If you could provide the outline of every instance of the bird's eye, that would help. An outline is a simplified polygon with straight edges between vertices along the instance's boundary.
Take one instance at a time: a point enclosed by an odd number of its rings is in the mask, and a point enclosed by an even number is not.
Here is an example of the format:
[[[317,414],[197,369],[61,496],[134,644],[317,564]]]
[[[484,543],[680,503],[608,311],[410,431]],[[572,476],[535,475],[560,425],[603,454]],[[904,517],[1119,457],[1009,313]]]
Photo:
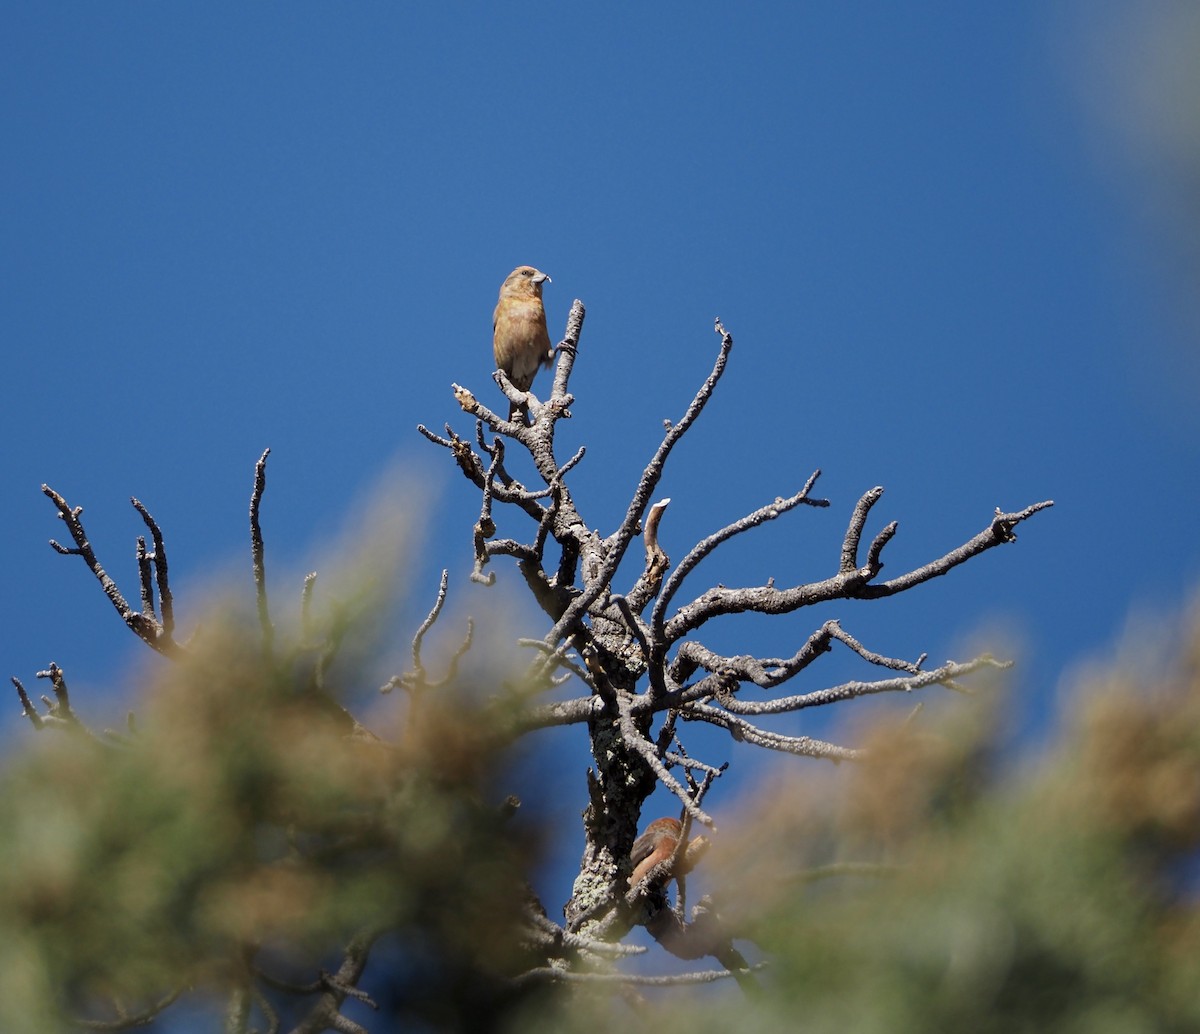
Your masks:
[[[526,269],[522,271],[522,276],[529,277],[533,275],[533,271],[530,269]]]

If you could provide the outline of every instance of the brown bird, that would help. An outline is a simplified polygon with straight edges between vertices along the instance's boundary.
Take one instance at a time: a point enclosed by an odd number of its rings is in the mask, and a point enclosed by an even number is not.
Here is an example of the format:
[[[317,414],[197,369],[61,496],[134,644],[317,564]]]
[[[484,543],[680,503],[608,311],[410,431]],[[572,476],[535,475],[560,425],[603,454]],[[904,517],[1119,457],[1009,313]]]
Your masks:
[[[550,281],[550,277],[531,266],[518,266],[501,285],[498,303],[494,312],[494,357],[497,366],[518,390],[528,391],[538,370],[543,366],[549,367],[553,357],[542,298],[542,283]],[[514,419],[518,412],[517,406],[510,406],[509,418]]]
[[[657,866],[671,858],[675,853],[683,827],[678,819],[667,817],[653,821],[635,841],[631,853],[631,860],[635,866],[628,885],[633,889]],[[676,863],[660,880],[664,884],[673,878],[684,876],[693,869],[710,844],[706,837],[694,837],[678,858]]]

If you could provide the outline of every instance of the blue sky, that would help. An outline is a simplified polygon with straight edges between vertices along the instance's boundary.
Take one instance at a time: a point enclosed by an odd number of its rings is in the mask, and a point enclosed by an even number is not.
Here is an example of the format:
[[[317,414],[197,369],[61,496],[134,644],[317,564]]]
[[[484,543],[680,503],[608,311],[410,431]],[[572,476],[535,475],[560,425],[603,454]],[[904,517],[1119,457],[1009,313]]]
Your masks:
[[[732,652],[788,653],[829,615],[880,653],[961,658],[992,627],[1021,647],[1013,694],[1031,729],[1047,720],[1063,673],[1105,652],[1136,612],[1169,617],[1189,600],[1199,577],[1194,271],[1177,241],[1171,170],[1117,116],[1157,97],[1135,88],[1155,62],[1138,48],[1139,11],[1121,4],[689,5],[3,5],[0,22],[3,385],[3,667],[27,682],[52,659],[66,668],[80,713],[100,726],[120,721],[126,673],[147,660],[80,563],[45,546],[63,531],[38,486],[45,481],[82,506],[94,546],[127,595],[134,596],[135,494],[164,526],[183,625],[218,572],[236,573],[250,598],[245,512],[255,458],[273,448],[264,518],[276,601],[296,599],[300,574],[381,481],[404,475],[425,536],[406,573],[414,613],[427,606],[444,565],[467,611],[496,599],[465,590],[477,501],[414,426],[469,428],[448,391],[454,381],[501,405],[491,378],[490,316],[501,279],[520,262],[545,269],[552,338],[559,338],[573,297],[589,308],[561,454],[589,445],[572,487],[586,518],[611,532],[667,417],[678,418],[716,356],[715,315],[734,333],[734,356],[716,399],[673,458],[660,494],[672,496],[663,543],[677,559],[701,536],[799,485],[819,466],[829,511],[800,510],[719,552],[688,584],[813,580],[832,573],[851,506],[868,487],[887,487],[870,529],[898,519],[887,575],[924,562],[979,532],[993,512],[1053,497],[1057,506],[1022,528],[1019,541],[899,600],[715,628],[705,641]],[[569,816],[584,805],[582,772],[559,801]],[[26,736],[13,698],[0,728]],[[397,617],[397,642],[413,634],[409,612]]]

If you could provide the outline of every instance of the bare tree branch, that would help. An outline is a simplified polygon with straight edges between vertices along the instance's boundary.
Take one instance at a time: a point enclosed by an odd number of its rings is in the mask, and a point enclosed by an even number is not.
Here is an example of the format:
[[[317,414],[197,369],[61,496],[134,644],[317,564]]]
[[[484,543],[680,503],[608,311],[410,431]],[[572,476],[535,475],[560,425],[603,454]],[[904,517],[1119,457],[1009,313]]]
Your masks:
[[[714,653],[695,640],[688,640],[680,645],[670,669],[671,678],[678,685],[685,683],[699,667],[712,673],[727,673],[742,681],[749,681],[763,688],[773,688],[789,680],[804,670],[822,654],[829,651],[833,641],[840,641],[868,663],[881,667],[917,674],[926,658],[923,654],[914,662],[884,656],[869,650],[842,629],[839,621],[829,620],[809,638],[791,658],[756,658],[744,655],[728,657]],[[689,698],[682,690],[683,699]]]
[[[735,739],[768,749],[796,755],[839,761],[856,759],[861,756],[861,751],[836,745],[805,736],[794,737],[777,734],[757,727],[720,709],[698,703],[689,705],[680,712],[683,720],[699,720],[727,729]]]
[[[111,1020],[77,1019],[73,1022],[86,1030],[101,1031],[118,1031],[148,1026],[155,1022],[161,1014],[177,1001],[184,992],[185,988],[176,988],[151,1005],[136,1013],[130,1013],[119,1008],[117,1017]]]
[[[653,492],[662,476],[666,461],[675,445],[699,416],[712,394],[725,369],[733,340],[718,319],[714,326],[722,338],[721,346],[714,368],[698,391],[679,422],[670,427],[642,475],[623,520],[617,531],[604,542],[606,558],[592,580],[592,585],[574,599],[565,612],[546,636],[547,643],[555,643],[570,631],[611,582],[644,513]]]
[[[948,662],[939,668],[903,678],[888,679],[871,682],[853,681],[813,692],[759,702],[744,702],[733,696],[721,703],[731,713],[759,716],[794,712],[805,708],[835,703],[852,698],[888,692],[910,692],[934,685],[948,685],[958,678],[986,667],[1003,670],[1011,665],[986,656],[964,663]]]
[[[821,473],[818,469],[813,473],[800,491],[788,499],[777,498],[773,503],[763,507],[736,521],[698,543],[679,564],[668,580],[652,611],[651,622],[656,637],[662,638],[663,615],[683,581],[700,562],[721,544],[736,535],[774,519],[802,504],[818,507],[829,507],[829,500],[810,500],[809,494]]]
[[[653,976],[618,973],[606,973],[586,971],[570,971],[553,967],[544,967],[528,971],[516,979],[518,984],[537,982],[554,982],[584,984],[601,984],[658,987],[687,986],[710,983],[731,978],[737,979],[738,973],[727,970]],[[761,970],[766,967],[763,962],[746,968],[747,973]]]
[[[661,783],[670,790],[679,799],[687,814],[710,828],[715,828],[715,821],[693,801],[685,788],[671,775],[657,755],[653,744],[642,736],[636,727],[629,705],[631,698],[617,699],[620,710],[620,727],[625,744],[638,752],[653,771]]]
[[[583,937],[569,931],[550,920],[541,906],[532,896],[526,911],[526,917],[532,928],[530,934],[537,943],[549,949],[552,957],[562,957],[561,949],[567,949],[578,954],[614,958],[645,954],[647,950],[644,946],[619,944]]]
[[[747,588],[715,587],[682,608],[664,625],[664,634],[668,642],[675,642],[714,617],[747,612],[777,615],[836,599],[875,599],[896,594],[948,573],[959,565],[989,549],[1015,540],[1014,526],[1053,504],[1051,500],[1033,505],[1015,513],[998,512],[988,527],[968,541],[937,560],[889,581],[877,584],[868,584],[871,572],[856,571],[844,572],[823,581],[782,589],[766,586]]]
[[[356,986],[365,971],[371,948],[383,931],[371,930],[356,935],[346,947],[342,962],[337,971],[322,982],[323,989],[320,999],[300,1023],[292,1029],[291,1034],[317,1034],[330,1028],[340,1031],[363,1028],[338,1026],[345,1018],[340,1015],[340,1008],[345,999]]]

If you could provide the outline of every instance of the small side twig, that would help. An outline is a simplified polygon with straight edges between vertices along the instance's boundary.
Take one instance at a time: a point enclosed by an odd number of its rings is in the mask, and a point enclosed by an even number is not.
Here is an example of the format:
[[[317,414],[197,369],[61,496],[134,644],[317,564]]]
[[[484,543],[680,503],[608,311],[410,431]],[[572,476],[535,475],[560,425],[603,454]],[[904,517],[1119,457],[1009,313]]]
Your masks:
[[[417,630],[411,646],[413,665],[413,670],[393,677],[379,689],[384,694],[398,688],[403,688],[416,692],[440,687],[452,683],[457,676],[459,663],[469,650],[473,642],[474,624],[473,619],[467,618],[467,630],[463,641],[451,656],[446,672],[440,680],[430,681],[422,659],[422,649],[425,636],[440,616],[448,594],[448,571],[443,568],[435,601],[430,611]]]
[[[314,633],[314,628],[312,616],[312,602],[315,586],[315,582],[318,576],[315,571],[309,573],[305,576],[301,593],[301,630],[305,641],[311,640]]]
[[[66,524],[76,546],[68,548],[52,538],[49,545],[60,555],[76,555],[81,557],[100,583],[104,592],[125,623],[143,642],[164,655],[177,656],[184,652],[160,623],[152,617],[132,609],[114,581],[102,567],[89,541],[81,519],[83,508],[70,506],[63,496],[44,483],[40,489],[56,506],[59,518]]]
[[[166,994],[161,999],[139,1012],[131,1013],[119,1008],[117,1018],[111,1020],[75,1019],[75,1024],[83,1029],[95,1031],[119,1031],[139,1027],[148,1026],[181,997],[185,990],[183,986]]]
[[[136,540],[136,560],[138,569],[143,617],[151,621],[156,620],[154,602],[152,571],[152,563],[146,547],[146,540],[144,536],[138,536]]]
[[[858,569],[858,551],[861,538],[869,512],[882,496],[884,492],[883,486],[876,486],[868,491],[860,498],[853,511],[843,543],[839,570],[846,575]]]
[[[266,448],[256,463],[254,482],[250,504],[251,550],[253,574],[256,592],[258,614],[263,637],[264,654],[270,655],[273,641],[273,627],[270,620],[265,569],[264,544],[260,521],[260,508],[266,485],[266,462],[271,450]]]
[[[44,727],[45,721],[33,705],[21,681],[15,675],[10,678],[18,694],[19,699],[22,705],[22,715],[28,718],[35,729],[40,730]]]
[[[442,569],[439,585],[434,605],[416,632],[412,644],[413,673],[416,681],[423,683],[425,679],[425,670],[421,658],[421,649],[425,635],[434,624],[441,612],[446,600],[448,591],[448,569]]]
[[[158,524],[142,503],[135,497],[131,497],[131,503],[139,513],[151,534],[153,545],[154,576],[158,589],[160,618],[164,634],[169,637],[173,634],[174,628],[173,598],[170,588],[167,556],[164,538]]]

